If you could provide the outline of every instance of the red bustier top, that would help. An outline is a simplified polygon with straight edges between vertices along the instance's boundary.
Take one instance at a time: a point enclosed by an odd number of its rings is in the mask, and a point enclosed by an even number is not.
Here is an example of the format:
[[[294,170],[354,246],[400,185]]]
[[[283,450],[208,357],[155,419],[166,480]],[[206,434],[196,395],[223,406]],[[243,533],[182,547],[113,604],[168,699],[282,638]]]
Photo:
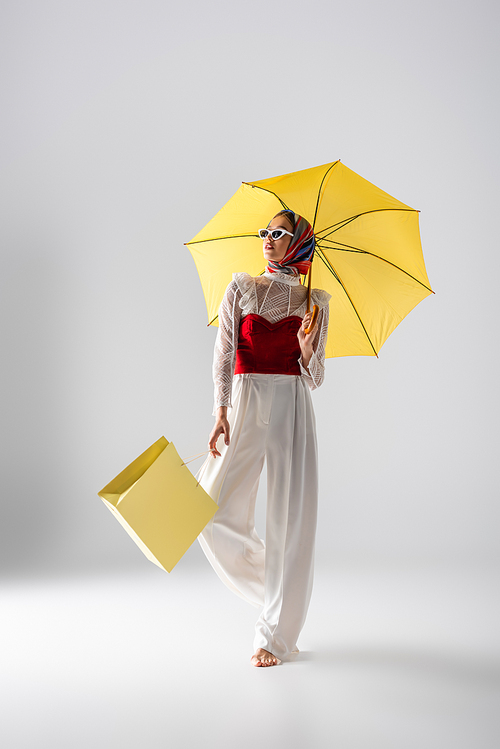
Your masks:
[[[236,359],[235,374],[250,373],[301,375],[301,370],[298,361],[301,355],[301,351],[297,336],[298,331],[302,323],[302,318],[295,316],[287,317],[273,324],[257,314],[248,314],[241,319]]]

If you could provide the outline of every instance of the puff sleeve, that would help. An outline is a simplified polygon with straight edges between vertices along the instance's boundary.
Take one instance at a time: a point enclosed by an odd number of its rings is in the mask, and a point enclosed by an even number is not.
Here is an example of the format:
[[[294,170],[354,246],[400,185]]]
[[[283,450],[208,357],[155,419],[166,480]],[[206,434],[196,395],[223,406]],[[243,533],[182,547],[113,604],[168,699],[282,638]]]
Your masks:
[[[213,415],[215,415],[217,408],[221,406],[232,407],[231,397],[232,393],[232,382],[235,366],[235,362],[241,314],[241,308],[239,303],[241,295],[237,282],[233,279],[228,286],[225,293],[219,309],[219,326],[215,344],[213,363],[214,397]]]

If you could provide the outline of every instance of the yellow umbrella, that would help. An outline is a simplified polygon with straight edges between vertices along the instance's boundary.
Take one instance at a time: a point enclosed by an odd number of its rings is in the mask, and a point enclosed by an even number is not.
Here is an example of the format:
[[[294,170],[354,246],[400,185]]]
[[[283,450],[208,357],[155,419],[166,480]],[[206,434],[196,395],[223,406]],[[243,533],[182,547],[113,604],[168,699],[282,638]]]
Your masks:
[[[266,226],[271,218],[281,209],[290,209],[307,219],[313,227],[316,240],[313,268],[313,286],[330,292],[330,324],[325,356],[377,355],[383,344],[401,321],[419,302],[432,293],[424,264],[418,224],[418,211],[392,197],[345,166],[339,161],[255,182],[244,182],[233,196],[214,217],[187,245],[196,263],[207,305],[209,324],[218,325],[217,312],[225,290],[235,272],[245,271],[254,276],[261,274],[265,266],[258,230]]]

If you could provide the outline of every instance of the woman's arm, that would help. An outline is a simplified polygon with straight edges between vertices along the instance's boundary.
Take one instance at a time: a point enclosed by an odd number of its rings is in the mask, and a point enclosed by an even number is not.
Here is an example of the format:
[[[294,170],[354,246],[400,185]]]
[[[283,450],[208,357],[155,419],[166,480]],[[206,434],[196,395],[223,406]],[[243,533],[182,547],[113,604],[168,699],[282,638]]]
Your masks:
[[[311,312],[306,313],[301,327],[298,332],[298,337],[301,350],[301,356],[299,360],[302,375],[304,376],[309,386],[312,390],[320,386],[323,382],[325,369],[324,365],[325,357],[325,348],[327,336],[329,319],[329,307],[327,303],[320,311],[318,317],[317,322],[314,328],[309,334],[305,334],[305,329],[307,328],[311,318]]]
[[[225,435],[225,443],[229,445],[229,424],[227,420],[227,408],[231,407],[232,383],[233,378],[241,312],[239,301],[241,294],[235,281],[233,281],[228,285],[219,309],[219,327],[214,349],[213,369],[214,391],[214,404],[213,413],[216,417],[216,422],[209,438],[209,447],[215,457],[220,454],[216,449],[215,444],[222,433]]]
[[[221,456],[220,452],[216,449],[216,444],[221,434],[224,434],[225,440],[225,444],[229,446],[230,440],[230,430],[229,423],[227,419],[227,406],[222,406],[216,409],[216,422],[212,431],[209,437],[209,441],[208,445],[213,457]]]
[[[214,403],[213,416],[220,406],[231,407],[232,381],[234,372],[236,351],[238,342],[239,326],[241,315],[241,309],[238,302],[242,296],[235,281],[231,281],[227,288],[219,309],[219,326],[214,349],[213,368],[214,392]]]

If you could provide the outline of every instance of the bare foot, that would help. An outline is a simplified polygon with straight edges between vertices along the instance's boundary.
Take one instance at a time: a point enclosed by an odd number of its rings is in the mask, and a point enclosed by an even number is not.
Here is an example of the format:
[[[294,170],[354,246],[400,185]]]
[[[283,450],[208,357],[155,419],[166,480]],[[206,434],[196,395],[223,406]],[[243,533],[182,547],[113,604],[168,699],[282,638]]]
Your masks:
[[[259,648],[256,652],[251,658],[252,664],[258,667],[264,667],[277,665],[281,663],[281,660],[268,651],[261,648]]]

